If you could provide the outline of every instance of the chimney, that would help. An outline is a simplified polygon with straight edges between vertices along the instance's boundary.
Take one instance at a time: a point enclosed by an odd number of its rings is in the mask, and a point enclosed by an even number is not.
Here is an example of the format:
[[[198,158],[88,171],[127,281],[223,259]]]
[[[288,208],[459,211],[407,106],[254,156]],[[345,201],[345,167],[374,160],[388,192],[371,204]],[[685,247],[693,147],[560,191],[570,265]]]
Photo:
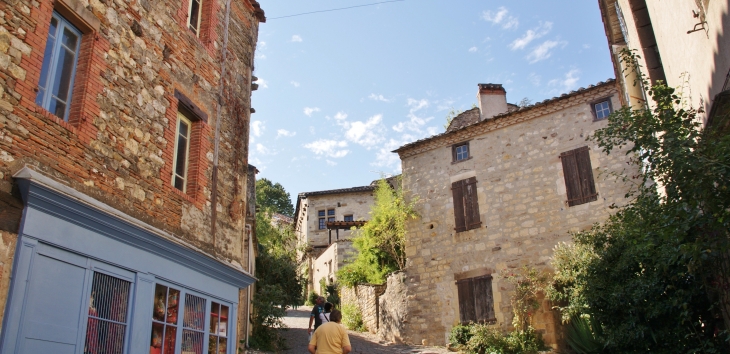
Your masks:
[[[506,99],[506,92],[501,84],[478,84],[479,90],[477,97],[478,98],[480,113],[480,121],[508,112],[508,107]]]

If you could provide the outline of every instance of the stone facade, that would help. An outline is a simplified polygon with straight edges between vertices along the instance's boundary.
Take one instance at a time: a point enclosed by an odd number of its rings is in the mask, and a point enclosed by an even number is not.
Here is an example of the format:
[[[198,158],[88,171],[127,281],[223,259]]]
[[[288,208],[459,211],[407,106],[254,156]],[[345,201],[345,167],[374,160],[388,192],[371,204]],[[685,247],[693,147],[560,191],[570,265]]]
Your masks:
[[[309,270],[304,271],[308,276],[307,292],[319,291],[319,280],[323,277],[329,281],[336,280],[335,273],[353,250],[350,243],[338,243],[338,241],[351,239],[353,231],[344,229],[336,230],[329,230],[325,227],[320,229],[320,217],[326,220],[344,221],[345,216],[352,216],[354,221],[363,221],[369,218],[370,207],[374,201],[373,196],[374,186],[370,185],[345,189],[300,193],[297,201],[294,222],[295,232],[299,245],[305,245],[311,248],[308,254],[300,254],[301,257],[307,257],[306,266]],[[335,215],[328,215],[328,210],[333,210]],[[324,212],[325,216],[320,216],[318,212]]]
[[[187,26],[189,0],[150,1],[146,0],[9,0],[0,3],[0,236],[0,305],[5,307],[10,273],[24,206],[17,193],[16,173],[27,167],[78,193],[118,211],[115,215],[126,215],[128,224],[142,225],[160,238],[245,273],[249,263],[249,245],[245,230],[247,205],[248,147],[253,61],[259,23],[266,20],[256,0],[228,1],[203,1],[197,37]],[[65,120],[35,103],[50,25],[55,12],[81,32],[69,112]],[[188,162],[188,179],[185,193],[172,185],[177,115],[182,105],[201,119],[192,123]],[[238,301],[239,337],[243,337],[247,292],[241,288]],[[223,46],[227,46],[227,57],[221,54]]]
[[[352,288],[343,288],[341,291],[341,300],[343,304],[353,304],[357,306],[362,315],[363,323],[369,332],[375,334],[379,332],[380,320],[380,298],[386,290],[386,285],[374,285],[365,284],[359,285]]]
[[[408,223],[406,244],[407,266],[399,286],[406,288],[405,297],[395,296],[394,305],[382,307],[406,306],[404,313],[393,313],[382,316],[402,321],[402,325],[390,325],[392,333],[385,333],[385,338],[414,343],[446,344],[450,328],[460,322],[459,294],[456,280],[490,275],[495,321],[506,329],[511,328],[512,312],[510,304],[511,286],[498,276],[499,271],[528,265],[548,270],[552,249],[557,243],[571,241],[569,232],[582,230],[605,219],[610,213],[609,206],[623,204],[627,186],[608,176],[608,172],[622,172],[626,167],[627,158],[622,150],[606,155],[593,143],[585,140],[596,130],[605,127],[606,119],[597,120],[591,106],[595,101],[609,99],[613,107],[620,107],[616,83],[612,80],[511,112],[505,106],[501,111],[505,113],[490,117],[470,126],[406,145],[396,150],[402,159],[403,187],[409,197],[418,197],[417,211],[421,218]],[[560,156],[564,152],[587,146],[598,196],[595,201],[568,207],[566,188]],[[456,232],[452,183],[472,177],[476,178],[476,189],[480,226],[463,232]],[[532,324],[544,334],[547,343],[556,346],[560,338],[552,314],[538,314]],[[453,163],[452,147],[469,142],[470,157]]]
[[[727,1],[697,0],[693,1],[671,0],[598,0],[617,76],[620,80],[622,92],[621,99],[633,105],[644,100],[642,91],[633,85],[633,77],[624,78],[625,65],[620,61],[619,52],[622,48],[636,49],[643,72],[653,79],[664,78],[669,86],[677,88],[682,94],[688,104],[709,113],[717,94],[728,89],[727,75],[730,71],[730,58],[727,54],[730,49],[730,39],[726,33],[730,25],[730,6]],[[650,49],[658,54],[646,53]]]

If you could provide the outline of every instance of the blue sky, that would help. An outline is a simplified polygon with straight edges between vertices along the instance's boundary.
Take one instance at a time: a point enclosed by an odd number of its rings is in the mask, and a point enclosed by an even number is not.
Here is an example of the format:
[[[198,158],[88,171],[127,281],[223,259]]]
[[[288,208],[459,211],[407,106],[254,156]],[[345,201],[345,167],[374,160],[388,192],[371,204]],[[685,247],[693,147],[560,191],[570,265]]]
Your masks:
[[[477,83],[499,83],[505,86],[508,102],[515,103],[526,97],[535,102],[614,77],[597,1],[547,1],[409,0],[347,10],[276,19],[281,16],[371,3],[383,0],[260,0],[269,20],[261,24],[255,62],[255,73],[261,88],[253,93],[252,105],[256,110],[251,119],[250,162],[261,171],[257,177],[282,183],[295,201],[297,193],[366,185],[381,175],[400,173],[400,159],[391,151],[409,142],[443,132],[445,119],[450,109],[465,110],[476,104]]]

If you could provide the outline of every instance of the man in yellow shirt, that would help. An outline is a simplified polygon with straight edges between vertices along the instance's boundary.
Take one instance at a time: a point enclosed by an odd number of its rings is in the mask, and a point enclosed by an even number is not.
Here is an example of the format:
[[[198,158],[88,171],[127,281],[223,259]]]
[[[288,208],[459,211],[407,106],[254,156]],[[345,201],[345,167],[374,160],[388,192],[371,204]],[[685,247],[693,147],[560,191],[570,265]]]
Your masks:
[[[308,346],[308,349],[311,354],[348,354],[352,350],[350,342],[346,329],[340,324],[342,316],[340,310],[333,310],[330,314],[330,321],[321,325],[313,334]]]

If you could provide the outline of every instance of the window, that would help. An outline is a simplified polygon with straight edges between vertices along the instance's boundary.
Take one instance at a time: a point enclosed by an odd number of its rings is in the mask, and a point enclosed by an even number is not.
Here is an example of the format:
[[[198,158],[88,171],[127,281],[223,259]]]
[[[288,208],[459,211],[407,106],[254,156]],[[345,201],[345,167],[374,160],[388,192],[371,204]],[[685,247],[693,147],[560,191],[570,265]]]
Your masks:
[[[345,215],[343,220],[346,222],[350,222],[354,221],[354,216],[352,215]]]
[[[208,354],[219,354],[227,353],[227,335],[229,307],[222,305],[212,301],[211,306],[209,338],[208,350]]]
[[[67,122],[77,64],[82,33],[54,10],[52,17],[45,49],[36,99],[37,104]]]
[[[188,12],[188,26],[191,31],[198,36],[199,34],[201,18],[202,6],[202,0],[190,0],[189,5]]]
[[[97,353],[120,354],[124,353],[125,336],[127,332],[128,325],[131,283],[102,273],[94,273],[91,294],[89,301],[88,318],[84,353]]]
[[[330,216],[334,216],[335,214],[335,210],[333,209],[328,209],[327,211],[327,215]]]
[[[475,177],[470,178],[452,183],[452,189],[454,209],[455,225],[456,232],[461,232],[481,227],[476,186],[477,181]]]
[[[468,159],[470,157],[469,154],[469,143],[467,142],[468,143],[457,144],[459,145],[454,145],[452,148],[453,162],[456,162]]]
[[[610,100],[611,99],[608,99],[595,103],[592,106],[595,120],[599,120],[607,118],[612,112],[612,106]]]
[[[185,290],[180,290],[157,283],[154,297],[150,354],[228,354],[227,339],[229,327],[229,306],[189,293]],[[178,316],[178,311],[181,307],[184,311],[182,317]]]
[[[560,156],[562,163],[568,201],[567,199],[568,206],[573,206],[591,202],[597,200],[597,194],[593,177],[588,146],[562,153]]]
[[[176,188],[186,193],[188,174],[188,159],[190,147],[190,140],[192,128],[192,124],[190,120],[184,116],[181,112],[178,112],[175,147],[174,151],[172,184]]]
[[[325,210],[320,210],[319,212],[318,210],[319,222],[319,229],[326,229],[325,218],[324,219],[325,214]]]
[[[489,275],[465,279],[457,281],[460,318],[461,323],[466,324],[470,322],[490,322],[496,320],[494,311],[492,287],[492,277]]]

